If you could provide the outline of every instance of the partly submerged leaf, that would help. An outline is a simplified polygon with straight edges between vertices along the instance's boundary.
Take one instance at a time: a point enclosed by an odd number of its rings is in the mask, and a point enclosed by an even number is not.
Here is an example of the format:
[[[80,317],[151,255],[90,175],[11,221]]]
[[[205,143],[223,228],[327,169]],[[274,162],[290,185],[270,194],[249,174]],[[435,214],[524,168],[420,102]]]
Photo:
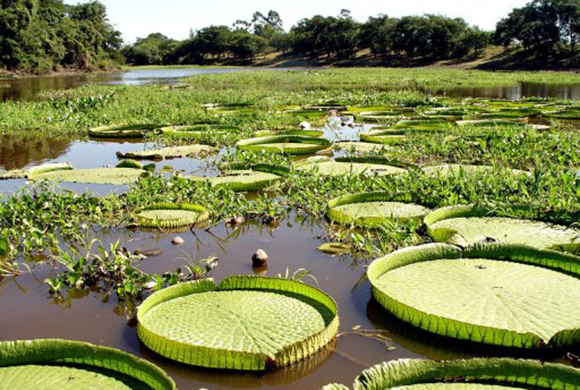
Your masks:
[[[432,244],[424,246],[404,249],[377,260],[368,268],[368,276],[373,288],[373,294],[382,306],[401,319],[425,330],[446,336],[471,341],[512,347],[529,348],[570,345],[580,340],[580,308],[576,303],[580,297],[580,280],[560,271],[562,270],[580,275],[580,258],[555,252],[514,245],[480,245],[461,250],[456,247],[444,244]]]
[[[436,390],[440,389],[461,390],[532,389],[545,389],[560,390],[575,389],[580,381],[580,371],[572,367],[560,364],[548,363],[532,360],[528,360],[504,358],[476,358],[478,359],[438,361],[411,359],[403,359],[382,363],[365,370],[355,381],[353,390]],[[345,389],[336,385],[325,389],[331,390]]]
[[[425,221],[429,229],[429,233],[436,241],[452,243],[463,246],[479,242],[488,241],[530,245],[534,247],[552,249],[580,246],[580,231],[562,226],[543,222],[497,216],[493,216],[488,209],[469,206],[454,206],[435,210],[426,217]]]
[[[134,215],[137,225],[143,228],[160,228],[173,229],[190,226],[207,222],[209,218],[207,209],[199,205],[183,203],[160,203],[137,210]]]
[[[248,139],[240,141],[235,145],[240,149],[258,152],[262,151],[270,153],[276,153],[292,155],[311,154],[331,148],[332,143],[324,138],[287,135],[278,135],[274,136]]]
[[[352,246],[347,244],[341,243],[331,242],[333,243],[326,243],[321,245],[317,247],[318,250],[324,253],[331,255],[345,255],[349,253],[353,250]]]
[[[118,152],[117,156],[121,158],[138,159],[148,159],[157,160],[204,155],[217,152],[216,148],[206,145],[202,145],[194,144],[196,145],[191,145],[171,147],[134,152],[128,152],[124,153]]]
[[[364,194],[347,195],[329,201],[328,217],[333,220],[342,224],[347,224],[356,225],[364,227],[376,227],[388,221],[397,220],[422,219],[430,210],[420,205],[398,201],[389,194],[385,193],[366,193]]]
[[[147,134],[159,129],[162,126],[155,124],[137,124],[133,125],[120,125],[104,126],[90,129],[88,134],[92,137],[97,138],[144,138]]]
[[[382,176],[405,173],[406,169],[391,165],[391,161],[379,158],[342,158],[332,159],[325,157],[313,157],[294,165],[297,170],[314,172],[324,176],[356,175],[365,174],[376,174]]]
[[[153,295],[144,302],[138,313],[139,322],[138,333],[143,343],[153,350],[169,358],[188,364],[207,367],[246,370],[263,370],[269,368],[285,366],[306,358],[322,348],[334,338],[338,329],[337,306],[330,297],[321,291],[297,281],[245,276],[235,276],[224,280],[219,286],[208,280],[183,284],[168,288]]]
[[[92,169],[56,170],[44,173],[39,173],[29,174],[29,179],[40,180],[45,179],[60,182],[70,182],[92,184],[106,184],[117,185],[130,184],[136,182],[146,171],[140,169],[126,168],[92,168]]]
[[[0,342],[0,389],[43,390],[61,389],[68,390],[107,390],[111,389],[152,390],[176,390],[175,383],[158,367],[123,351],[82,342],[59,340],[34,340],[28,341]]]

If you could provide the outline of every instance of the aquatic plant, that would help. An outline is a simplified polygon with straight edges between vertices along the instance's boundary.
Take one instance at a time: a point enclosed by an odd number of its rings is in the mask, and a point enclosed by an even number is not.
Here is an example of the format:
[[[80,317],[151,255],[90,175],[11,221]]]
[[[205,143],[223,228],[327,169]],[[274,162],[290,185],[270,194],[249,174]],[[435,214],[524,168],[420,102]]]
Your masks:
[[[464,248],[443,244],[431,244],[399,250],[373,262],[367,272],[375,297],[382,306],[404,321],[427,331],[449,337],[482,343],[521,348],[535,348],[558,347],[570,345],[578,341],[580,324],[575,302],[580,293],[580,282],[577,277],[580,273],[580,258],[570,255],[513,244],[480,244]],[[534,313],[533,319],[528,313]]]
[[[53,339],[39,339],[27,341],[6,341],[0,342],[0,382],[16,389],[48,388],[75,389],[92,389],[99,390],[122,389],[175,390],[176,386],[173,380],[161,369],[153,364],[122,351],[115,349],[82,342]]]
[[[206,208],[200,205],[184,203],[159,203],[154,205],[146,206],[135,211],[134,216],[137,226],[144,228],[175,229],[206,223],[209,219],[209,214]]]
[[[141,341],[151,349],[171,359],[193,365],[215,368],[258,371],[286,366],[306,358],[322,348],[334,338],[338,329],[337,307],[333,299],[321,291],[300,282],[285,279],[242,276],[233,276],[222,281],[219,285],[208,280],[182,284],[163,290],[153,295],[142,304],[138,312],[138,334]]]
[[[435,361],[412,359],[403,359],[382,363],[365,370],[355,380],[353,390],[403,389],[408,390],[431,389],[487,389],[492,390],[526,388],[530,387],[545,389],[563,390],[576,387],[580,377],[580,371],[574,368],[560,364],[548,363],[532,360],[501,358],[478,358],[465,360]],[[345,385],[326,385],[322,390],[349,390]]]
[[[160,129],[163,125],[155,124],[136,124],[134,125],[116,125],[96,127],[89,130],[89,136],[96,138],[143,138],[150,133]]]
[[[259,152],[263,151],[267,153],[277,153],[293,155],[313,154],[330,148],[332,144],[329,140],[322,138],[287,135],[275,136],[256,138],[239,141],[236,145],[240,150],[247,150]]]

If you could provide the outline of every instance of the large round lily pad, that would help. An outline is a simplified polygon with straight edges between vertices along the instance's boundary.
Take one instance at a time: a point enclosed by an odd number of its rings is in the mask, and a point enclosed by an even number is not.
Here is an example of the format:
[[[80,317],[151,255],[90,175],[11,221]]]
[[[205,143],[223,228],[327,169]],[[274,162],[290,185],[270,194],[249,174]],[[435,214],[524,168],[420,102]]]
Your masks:
[[[252,135],[257,138],[280,135],[294,135],[310,137],[321,137],[324,135],[324,131],[320,130],[300,129],[277,129],[275,130],[261,130],[257,131]]]
[[[132,125],[117,125],[97,127],[89,129],[89,136],[96,138],[144,138],[147,134],[152,133],[159,129],[161,126],[157,124],[136,124]]]
[[[207,155],[211,153],[216,153],[218,150],[212,146],[195,144],[196,145],[191,145],[171,147],[132,152],[117,152],[117,156],[120,158],[137,159],[142,159],[159,160],[186,157],[190,157]]]
[[[463,174],[468,175],[488,175],[496,173],[508,173],[517,176],[528,177],[532,175],[531,172],[515,169],[480,165],[458,164],[441,164],[443,165],[428,166],[421,169],[429,176],[442,176],[440,177],[458,176]]]
[[[481,244],[463,249],[445,244],[431,244],[420,247],[408,248],[394,253],[372,263],[368,270],[368,276],[373,288],[373,294],[380,304],[399,318],[425,330],[445,336],[482,343],[521,348],[559,347],[580,341],[580,307],[576,303],[580,297],[580,279],[567,273],[580,274],[580,257],[515,245]]]
[[[381,363],[363,371],[361,375],[356,378],[353,390],[437,390],[441,389],[460,390],[533,389],[550,389],[557,390],[574,389],[580,381],[580,371],[572,367],[560,364],[548,363],[532,360],[501,358],[476,358],[478,359],[438,361],[411,359],[403,359]],[[323,390],[348,390],[347,386],[339,385],[327,385]]]
[[[469,205],[464,205],[444,208],[434,211],[427,216],[425,220],[430,234],[436,241],[451,243],[464,246],[484,241],[494,241],[507,243],[522,244],[545,249],[573,248],[580,245],[580,231],[563,226],[537,221],[497,216],[495,212],[486,208]]]
[[[137,210],[134,215],[135,220],[138,226],[145,228],[162,228],[173,229],[195,225],[207,222],[209,218],[207,209],[199,205],[183,203],[160,203]]]
[[[274,136],[257,138],[242,140],[237,143],[237,147],[242,150],[248,150],[258,152],[262,151],[270,153],[275,153],[292,155],[313,154],[320,151],[325,150],[330,148],[332,144],[329,140],[317,137],[310,137],[287,135]]]
[[[246,276],[236,276],[225,279],[219,286],[210,280],[206,280],[183,284],[165,289],[153,295],[144,302],[138,313],[138,334],[143,343],[151,349],[171,359],[197,366],[242,370],[262,370],[285,366],[306,358],[322,348],[334,338],[338,329],[337,307],[333,300],[321,291],[297,281]]]
[[[267,164],[258,164],[245,167],[246,169],[227,171],[226,175],[218,177],[190,177],[188,179],[208,181],[212,187],[219,188],[226,188],[237,192],[260,191],[268,188],[283,180],[285,176],[289,174],[290,170],[285,167]]]
[[[163,127],[160,130],[163,134],[169,137],[178,138],[197,139],[206,138],[213,135],[221,135],[234,134],[240,131],[240,128],[233,126],[227,126],[207,124],[196,124],[198,125],[176,126]]]
[[[397,145],[402,143],[406,138],[405,132],[389,129],[385,129],[383,130],[372,130],[366,133],[362,133],[360,136],[361,141],[365,142],[388,145]]]
[[[397,220],[397,221],[423,218],[430,210],[420,205],[393,200],[393,198],[390,194],[382,193],[366,193],[364,194],[347,195],[331,200],[328,207],[328,217],[332,220],[342,224],[356,225],[363,227],[377,227],[389,221]]]
[[[342,151],[358,153],[378,152],[385,151],[390,151],[392,147],[382,144],[373,143],[367,142],[347,141],[345,142],[337,142],[334,144],[337,149]]]
[[[69,182],[91,184],[102,184],[119,185],[130,184],[135,182],[143,175],[147,173],[144,169],[124,168],[102,168],[80,169],[74,169],[70,166],[66,167],[64,166],[61,168],[48,170],[29,171],[28,178],[32,180],[49,180],[59,182]]]
[[[58,340],[35,340],[31,341],[0,342],[0,390],[49,390],[58,389],[69,390],[176,390],[175,383],[158,367],[146,361],[122,351],[81,342]]]
[[[324,176],[356,175],[365,174],[374,174],[382,176],[405,173],[406,169],[388,164],[394,164],[390,160],[379,158],[359,158],[355,157],[331,159],[326,157],[313,157],[304,161],[295,164],[296,169],[302,171],[314,172]]]

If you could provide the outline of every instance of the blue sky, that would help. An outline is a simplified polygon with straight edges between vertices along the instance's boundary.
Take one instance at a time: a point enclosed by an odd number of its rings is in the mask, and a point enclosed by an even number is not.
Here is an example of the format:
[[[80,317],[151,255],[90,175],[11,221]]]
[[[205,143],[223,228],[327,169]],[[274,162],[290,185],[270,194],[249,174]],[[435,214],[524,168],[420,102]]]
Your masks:
[[[110,21],[123,33],[124,40],[131,43],[138,37],[143,37],[152,32],[159,32],[176,39],[182,39],[188,36],[190,29],[198,29],[213,24],[231,25],[238,19],[250,19],[254,11],[258,10],[265,13],[272,8],[281,14],[286,30],[301,18],[319,14],[327,16],[336,15],[343,9],[350,9],[354,17],[361,21],[367,20],[368,16],[382,13],[395,17],[406,15],[430,13],[447,15],[453,17],[462,17],[472,24],[491,30],[497,22],[514,8],[526,4],[529,0],[356,0],[289,0],[282,1],[250,0],[99,0],[107,6]],[[64,0],[70,4],[76,4],[80,0]]]

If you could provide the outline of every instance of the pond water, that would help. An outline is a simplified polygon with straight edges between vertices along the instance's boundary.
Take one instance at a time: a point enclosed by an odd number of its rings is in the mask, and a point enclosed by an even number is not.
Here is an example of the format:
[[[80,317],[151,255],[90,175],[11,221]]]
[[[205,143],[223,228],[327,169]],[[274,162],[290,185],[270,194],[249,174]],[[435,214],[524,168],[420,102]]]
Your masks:
[[[0,323],[0,338],[5,339],[62,338],[86,341],[122,349],[146,358],[161,366],[174,378],[181,389],[209,388],[213,390],[239,388],[302,389],[317,389],[330,382],[351,383],[363,369],[386,360],[402,358],[420,358],[445,359],[481,356],[514,356],[514,351],[458,343],[432,336],[411,328],[390,317],[371,297],[370,284],[363,279],[366,263],[360,263],[349,257],[331,257],[320,252],[315,248],[323,242],[320,237],[325,235],[325,221],[316,222],[292,216],[275,227],[247,224],[233,230],[222,223],[207,231],[203,230],[181,233],[186,243],[178,247],[172,245],[171,240],[176,234],[137,232],[126,230],[103,233],[99,236],[106,244],[121,239],[129,250],[162,249],[162,255],[145,259],[142,269],[149,272],[165,272],[187,265],[188,260],[215,256],[219,258],[219,264],[212,274],[216,281],[235,274],[254,274],[251,264],[251,255],[259,248],[265,250],[270,258],[267,276],[273,276],[304,267],[315,275],[317,282],[306,278],[306,282],[319,287],[328,293],[337,301],[340,311],[341,331],[346,333],[338,338],[337,342],[308,360],[291,367],[267,373],[243,373],[196,368],[174,363],[148,350],[139,343],[134,326],[128,323],[125,313],[115,304],[116,298],[109,299],[101,294],[87,291],[66,296],[60,302],[51,298],[42,280],[50,275],[49,267],[29,262],[34,272],[0,284],[0,313],[8,313]],[[386,345],[374,339],[348,332],[357,325],[366,330],[378,330],[392,341]]]
[[[26,78],[11,80],[0,80],[0,102],[8,100],[29,100],[34,99],[41,93],[47,91],[73,88],[89,84],[114,85],[178,84],[182,78],[194,75],[250,71],[257,71],[265,69],[283,71],[288,70],[309,69],[305,68],[216,68],[190,67],[173,67],[175,68],[151,69],[134,69],[124,72],[68,75]],[[516,86],[474,88],[470,87],[460,87],[444,89],[427,89],[426,92],[453,97],[482,97],[514,100],[526,97],[547,97],[565,99],[580,99],[580,85],[559,85],[528,83],[522,83]]]

